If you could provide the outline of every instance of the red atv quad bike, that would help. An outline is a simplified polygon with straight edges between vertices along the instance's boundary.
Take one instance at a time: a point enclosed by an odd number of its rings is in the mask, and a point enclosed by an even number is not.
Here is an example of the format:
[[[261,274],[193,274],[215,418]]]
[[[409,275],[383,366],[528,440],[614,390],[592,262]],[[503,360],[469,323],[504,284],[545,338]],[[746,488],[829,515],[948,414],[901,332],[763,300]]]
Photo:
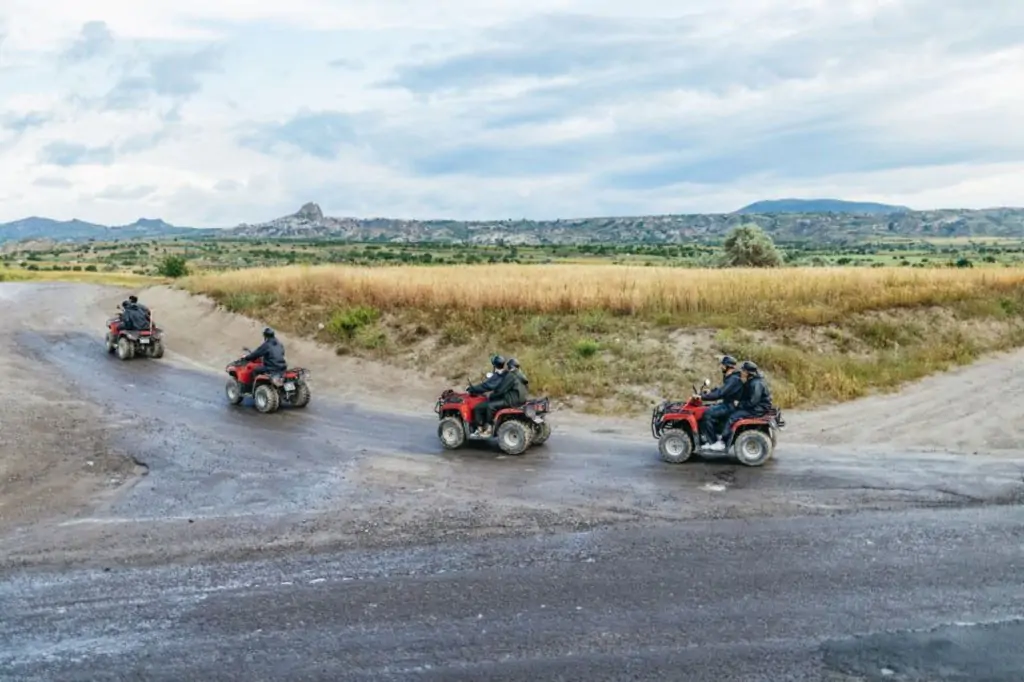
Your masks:
[[[707,407],[700,397],[693,397],[686,401],[664,401],[654,409],[651,422],[652,434],[659,442],[659,454],[664,461],[675,464],[682,463],[690,459],[700,443],[698,424]],[[772,457],[777,443],[777,432],[785,427],[781,409],[774,409],[766,415],[739,420],[732,427],[733,435],[731,447],[725,452],[732,452],[741,464],[754,467],[763,465]],[[710,380],[705,379],[704,386],[710,386]],[[695,394],[700,392],[694,387]]]
[[[149,321],[149,326],[141,330],[125,330],[121,329],[122,320],[119,307],[117,316],[110,318],[106,321],[107,330],[105,337],[107,352],[111,354],[116,353],[119,359],[128,360],[140,355],[152,358],[160,358],[164,355],[163,332],[153,322],[151,314]]]
[[[304,408],[310,403],[311,392],[307,381],[310,375],[309,371],[303,368],[290,368],[280,373],[271,374],[264,371],[262,361],[258,360],[247,362],[240,359],[226,365],[226,371],[230,376],[225,388],[226,395],[230,403],[234,405],[242,403],[245,397],[252,396],[255,408],[262,413],[271,413],[279,409],[282,403],[298,408]],[[251,351],[247,348],[243,348],[247,355]]]
[[[521,455],[532,445],[542,445],[551,434],[551,428],[546,419],[549,409],[549,401],[547,397],[528,400],[523,406],[499,409],[495,414],[493,428],[500,449],[508,455]],[[444,448],[452,450],[462,447],[467,440],[489,440],[491,436],[472,435],[470,426],[474,407],[487,400],[486,396],[474,396],[467,392],[459,393],[447,388],[440,396],[435,405],[435,411],[439,416],[438,436]]]

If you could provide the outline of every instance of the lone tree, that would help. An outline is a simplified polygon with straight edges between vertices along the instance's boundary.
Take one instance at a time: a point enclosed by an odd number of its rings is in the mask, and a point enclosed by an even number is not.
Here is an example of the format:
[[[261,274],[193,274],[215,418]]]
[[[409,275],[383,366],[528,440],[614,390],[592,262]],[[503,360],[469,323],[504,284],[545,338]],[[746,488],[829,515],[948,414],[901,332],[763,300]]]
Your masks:
[[[783,264],[783,258],[770,236],[763,231],[758,225],[750,223],[738,226],[729,233],[724,242],[724,248],[725,252],[724,263],[726,267],[777,267]]]
[[[182,277],[188,275],[189,271],[186,259],[180,256],[174,255],[167,255],[158,266],[157,270],[160,275],[165,277],[176,278]]]

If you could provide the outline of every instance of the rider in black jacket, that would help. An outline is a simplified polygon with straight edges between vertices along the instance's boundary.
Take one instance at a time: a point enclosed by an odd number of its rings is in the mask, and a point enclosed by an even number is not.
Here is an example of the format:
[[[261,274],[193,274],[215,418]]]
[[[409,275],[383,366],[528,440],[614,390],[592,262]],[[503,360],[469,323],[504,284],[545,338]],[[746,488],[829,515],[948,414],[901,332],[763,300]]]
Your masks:
[[[717,405],[710,406],[704,413],[699,423],[699,429],[702,443],[706,444],[711,443],[715,440],[714,435],[719,423],[730,415],[735,410],[735,401],[739,400],[744,386],[736,361],[733,357],[726,355],[721,359],[721,369],[723,377],[723,382],[721,386],[701,394],[703,402],[722,401]]]
[[[719,451],[727,450],[731,445],[733,432],[732,427],[737,421],[747,418],[764,416],[773,408],[772,395],[756,364],[750,361],[744,361],[740,368],[740,373],[744,382],[743,391],[738,402],[737,409],[729,415],[718,441],[709,447],[710,450]]]
[[[467,392],[471,395],[481,395],[495,390],[501,383],[505,377],[506,371],[505,366],[507,361],[500,355],[495,355],[491,357],[492,373],[482,382],[468,387]],[[473,407],[473,425],[478,429],[486,422],[487,406],[487,401],[484,401]]]
[[[276,337],[275,331],[269,327],[263,330],[264,342],[256,349],[241,359],[247,363],[261,358],[265,372],[274,373],[282,372],[288,368],[285,359],[285,349],[283,345]]]
[[[142,310],[137,303],[132,302],[129,298],[122,303],[120,316],[121,320],[121,329],[128,331],[137,331],[146,329],[149,325],[147,313]]]
[[[506,361],[501,355],[495,355],[491,357],[492,371],[484,381],[479,384],[468,386],[468,392],[472,395],[478,395],[492,391],[500,384],[504,371]]]
[[[148,323],[151,318],[151,312],[149,308],[143,304],[139,303],[137,295],[129,295],[128,301],[136,308],[142,312],[145,316]]]
[[[528,395],[528,380],[525,375],[520,369],[518,363],[513,357],[506,362],[506,368],[498,385],[491,393],[487,402],[483,403],[485,416],[478,434],[490,437],[496,412],[506,407],[516,407],[525,403]]]

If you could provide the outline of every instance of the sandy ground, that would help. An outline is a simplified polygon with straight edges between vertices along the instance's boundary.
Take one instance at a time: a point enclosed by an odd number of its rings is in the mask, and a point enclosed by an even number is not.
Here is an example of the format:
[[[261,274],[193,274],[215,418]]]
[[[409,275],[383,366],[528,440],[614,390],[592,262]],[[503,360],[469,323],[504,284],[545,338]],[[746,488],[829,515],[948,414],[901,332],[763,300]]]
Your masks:
[[[736,517],[889,505],[1010,503],[1022,478],[1012,463],[958,463],[962,458],[911,458],[906,453],[915,449],[987,454],[1024,454],[1024,437],[1015,427],[1024,411],[1024,381],[1012,372],[1024,353],[998,358],[908,387],[904,392],[810,413],[789,412],[780,447],[787,461],[772,469],[695,465],[672,468],[658,462],[647,419],[611,419],[558,411],[551,445],[527,459],[498,462],[484,451],[439,455],[431,406],[447,380],[337,355],[330,348],[282,334],[290,364],[312,369],[314,398],[329,398],[341,405],[306,412],[296,424],[257,417],[269,440],[282,443],[275,453],[261,454],[261,436],[245,432],[252,411],[227,412],[218,388],[225,364],[259,343],[263,323],[218,310],[212,301],[164,287],[137,292],[167,332],[167,355],[156,366],[203,371],[202,386],[191,386],[195,372],[158,372],[153,387],[111,386],[101,383],[144,375],[146,364],[103,365],[102,324],[129,291],[97,286],[0,284],[0,365],[7,387],[0,395],[0,525],[23,534],[36,521],[53,531],[20,545],[25,551],[85,560],[101,547],[125,553],[143,548],[155,556],[247,554],[255,545],[267,550],[325,543],[343,533],[361,543],[400,534],[410,541],[470,536],[484,529],[530,531],[556,525],[584,528],[598,522]],[[65,340],[81,371],[25,357],[26,330]],[[154,441],[167,444],[153,452],[124,450],[123,433],[144,423]],[[1008,389],[1002,402],[958,398],[979,393],[998,378]],[[384,419],[349,413],[363,408],[407,415],[391,426]],[[33,286],[32,297],[17,299],[18,287]],[[15,556],[14,545],[0,546],[0,555]],[[330,448],[347,449],[339,462]],[[856,449],[868,458],[847,457]]]
[[[787,434],[788,440],[826,445],[837,444],[853,444],[976,454],[1004,451],[1016,453],[1024,449],[1024,371],[1024,351],[1016,351],[988,358],[971,365],[915,382],[897,393],[869,397],[846,404],[793,415],[793,427]]]
[[[13,348],[11,331],[30,323],[31,312],[14,306],[3,294],[11,289],[0,288],[0,376],[5,377],[0,396],[0,524],[17,524],[31,519],[73,515],[86,509],[89,501],[117,488],[128,479],[145,470],[136,465],[129,453],[120,452],[109,443],[108,431],[120,425],[104,423],[102,410],[65,383],[61,376],[50,368],[30,364]],[[75,311],[75,303],[91,307],[96,299],[87,295],[82,301],[70,301],[69,310]]]

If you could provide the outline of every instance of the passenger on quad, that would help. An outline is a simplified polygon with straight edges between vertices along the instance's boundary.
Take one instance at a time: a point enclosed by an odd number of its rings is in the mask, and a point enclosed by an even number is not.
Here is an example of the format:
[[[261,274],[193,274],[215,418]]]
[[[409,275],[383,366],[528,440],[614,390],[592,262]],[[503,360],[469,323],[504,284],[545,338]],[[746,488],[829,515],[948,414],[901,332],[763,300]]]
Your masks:
[[[285,349],[283,345],[276,337],[275,331],[267,326],[263,331],[264,341],[259,347],[242,358],[242,362],[251,362],[257,360],[262,360],[264,371],[269,374],[280,373],[287,369],[285,358]],[[252,376],[254,381],[257,373],[253,371]]]
[[[706,391],[700,396],[704,402],[721,401],[719,404],[711,406],[704,412],[699,424],[700,437],[703,444],[710,444],[716,440],[715,435],[721,422],[725,420],[735,408],[735,402],[740,398],[744,385],[735,359],[731,356],[726,355],[721,358],[720,367],[723,378],[723,384],[717,388]]]
[[[147,328],[149,324],[147,316],[138,306],[129,299],[122,302],[121,306],[122,310],[120,314],[121,321],[120,328],[126,331],[138,331]]]
[[[718,441],[708,448],[713,451],[725,451],[731,446],[732,434],[732,426],[739,420],[755,417],[762,417],[774,408],[771,393],[756,364],[750,361],[744,361],[740,367],[740,374],[744,384],[742,393],[739,399],[737,407],[729,416]]]
[[[517,374],[524,385],[523,402],[527,400],[525,391],[528,386],[529,381],[521,366],[515,358],[510,358],[506,364],[506,367],[511,371],[513,371]]]
[[[485,419],[478,435],[487,437],[491,435],[494,419],[497,411],[507,407],[517,407],[525,404],[528,397],[527,378],[519,369],[519,364],[514,358],[510,358],[506,364],[506,369],[499,384],[491,393],[487,402],[483,403],[485,411]]]
[[[467,392],[471,395],[482,395],[496,389],[503,379],[505,372],[506,360],[500,355],[495,355],[491,357],[492,372],[490,372],[483,382],[468,387]],[[486,402],[482,402],[478,405],[474,406],[473,413],[473,425],[478,429],[485,422],[486,406]]]
[[[138,302],[138,297],[135,295],[130,295],[128,300],[132,305],[134,307],[142,311],[146,318],[148,323],[151,319],[151,313],[150,309],[146,306]]]

